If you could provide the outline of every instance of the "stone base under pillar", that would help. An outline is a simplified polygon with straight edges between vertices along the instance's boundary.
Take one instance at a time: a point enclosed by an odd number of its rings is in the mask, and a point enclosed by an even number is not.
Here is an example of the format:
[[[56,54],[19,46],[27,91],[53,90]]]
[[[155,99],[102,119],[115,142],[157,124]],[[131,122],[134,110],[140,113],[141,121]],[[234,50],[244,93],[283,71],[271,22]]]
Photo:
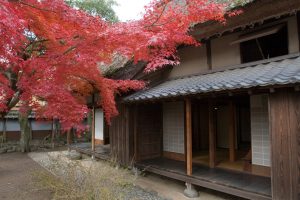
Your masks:
[[[199,197],[199,194],[197,190],[195,190],[194,186],[192,184],[188,183],[186,183],[186,189],[184,191],[184,195],[189,198],[194,198]]]

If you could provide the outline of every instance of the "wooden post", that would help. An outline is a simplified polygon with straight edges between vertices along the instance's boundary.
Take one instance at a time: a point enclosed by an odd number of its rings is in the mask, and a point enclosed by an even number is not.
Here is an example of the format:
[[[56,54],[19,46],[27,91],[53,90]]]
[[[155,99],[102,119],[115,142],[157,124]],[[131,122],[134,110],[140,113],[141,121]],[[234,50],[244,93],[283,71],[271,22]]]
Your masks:
[[[33,136],[32,125],[32,120],[30,119],[28,119],[28,122],[30,131],[30,135],[29,138],[30,136],[30,141],[31,141]]]
[[[204,44],[206,44],[206,48],[207,62],[208,69],[211,70],[212,68],[212,59],[211,46],[211,42],[210,40],[206,40],[208,41]]]
[[[95,108],[93,105],[92,112],[92,142],[91,140],[92,144],[92,152],[96,151],[95,150]]]
[[[137,119],[138,115],[137,117],[138,113],[138,105],[135,105],[134,110],[134,120],[133,124],[134,128],[133,127],[134,137],[134,160],[137,161],[138,161],[139,157],[138,156],[138,143],[137,128],[137,121],[138,121]]]
[[[215,127],[214,112],[214,108],[212,103],[210,103],[209,106],[209,165],[212,169],[213,168],[216,166],[216,134]]]
[[[51,144],[51,145],[53,149],[55,145],[54,144],[55,130],[54,125],[55,127],[54,118],[52,121],[52,131]]]
[[[70,151],[71,137],[71,130],[68,130],[67,133],[67,141],[68,151]]]
[[[191,105],[191,101],[190,99],[186,99],[185,103],[186,107],[185,112],[186,118],[185,116],[186,122],[186,157],[187,171],[187,175],[192,175],[192,120]]]
[[[235,150],[236,132],[236,118],[235,120],[236,111],[234,102],[231,100],[230,99],[229,106],[229,128],[228,132],[229,148],[229,159],[232,163],[233,162],[236,160]]]
[[[3,125],[3,139],[5,143],[6,141],[6,120],[7,120],[4,116]]]

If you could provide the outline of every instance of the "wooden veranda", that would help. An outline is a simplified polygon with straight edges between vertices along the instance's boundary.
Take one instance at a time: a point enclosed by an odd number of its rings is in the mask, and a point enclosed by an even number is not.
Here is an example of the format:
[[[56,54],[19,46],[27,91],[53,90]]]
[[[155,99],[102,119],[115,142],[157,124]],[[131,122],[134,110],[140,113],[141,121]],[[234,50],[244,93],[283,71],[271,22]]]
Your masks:
[[[92,156],[96,156],[94,157],[96,158],[104,160],[109,160],[110,158],[110,145],[95,145],[95,149],[93,151],[92,148],[92,144],[90,143],[75,143],[70,145],[69,144],[70,149],[75,150],[81,153]]]
[[[268,177],[256,176],[244,173],[240,173],[233,171],[223,169],[215,168],[210,168],[206,166],[200,165],[193,165],[193,174],[189,176],[187,175],[185,162],[179,161],[174,160],[161,157],[162,158],[157,158],[141,161],[137,163],[138,167],[146,171],[158,174],[182,181],[192,183],[192,184],[226,193],[245,198],[249,199],[266,200],[272,199],[271,196],[271,178]]]

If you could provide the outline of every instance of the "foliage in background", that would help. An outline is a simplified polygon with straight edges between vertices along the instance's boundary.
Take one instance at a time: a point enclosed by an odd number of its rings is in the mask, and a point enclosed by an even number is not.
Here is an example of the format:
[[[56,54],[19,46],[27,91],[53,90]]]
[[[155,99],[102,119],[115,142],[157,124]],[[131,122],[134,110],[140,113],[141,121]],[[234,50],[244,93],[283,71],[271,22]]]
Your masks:
[[[114,10],[113,11],[113,6],[116,6],[117,4],[118,3],[114,0],[65,0],[66,3],[75,8],[77,8],[85,11],[89,13],[94,16],[100,16],[107,21],[111,22],[115,22],[119,21],[119,20]]]

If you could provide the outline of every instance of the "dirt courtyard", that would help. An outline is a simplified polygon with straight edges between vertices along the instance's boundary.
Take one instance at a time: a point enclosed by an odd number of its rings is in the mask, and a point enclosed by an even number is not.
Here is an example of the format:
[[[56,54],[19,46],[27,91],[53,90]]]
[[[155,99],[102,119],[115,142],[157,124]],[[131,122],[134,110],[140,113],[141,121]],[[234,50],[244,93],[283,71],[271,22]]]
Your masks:
[[[32,178],[32,174],[40,170],[45,170],[40,165],[35,162],[25,154],[21,153],[7,153],[5,154],[0,154],[0,199],[3,200],[50,200],[52,196],[51,192],[46,190],[39,190],[35,189],[36,187]]]

